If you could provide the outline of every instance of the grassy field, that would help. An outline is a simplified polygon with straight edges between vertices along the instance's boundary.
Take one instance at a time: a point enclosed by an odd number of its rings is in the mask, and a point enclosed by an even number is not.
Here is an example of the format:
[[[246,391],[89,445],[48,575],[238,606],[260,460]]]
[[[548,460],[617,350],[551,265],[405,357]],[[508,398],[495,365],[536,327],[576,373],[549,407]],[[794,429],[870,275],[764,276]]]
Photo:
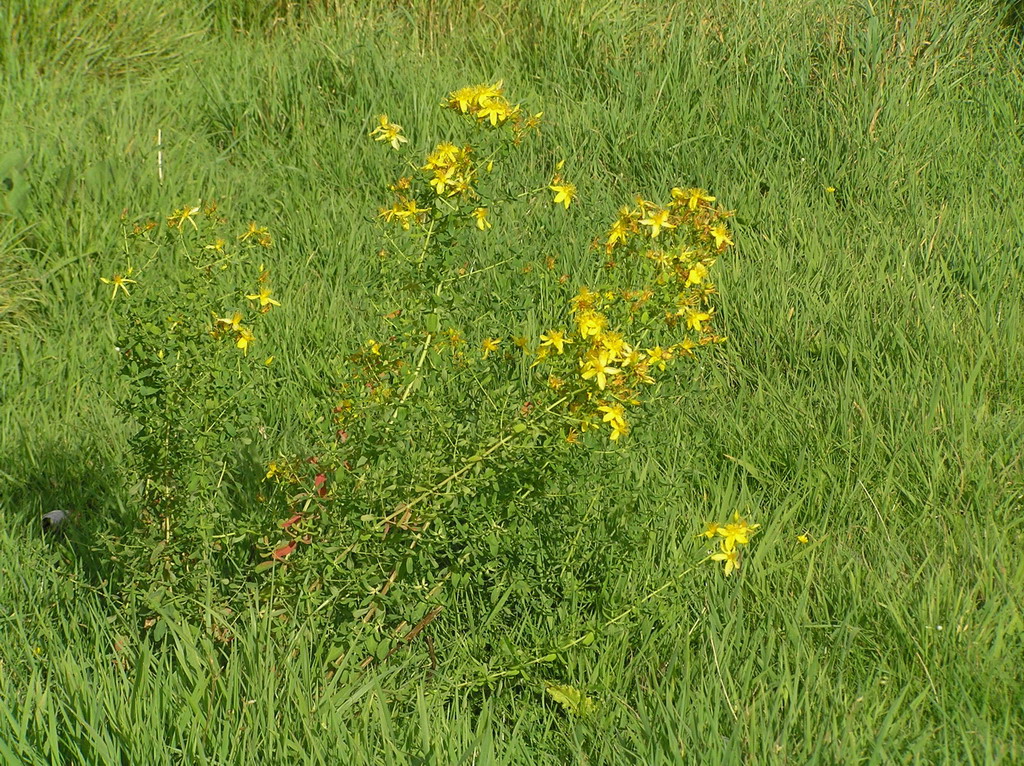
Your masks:
[[[0,760],[11,764],[204,763],[1020,763],[1024,757],[1024,203],[1024,59],[994,4],[744,0],[632,3],[579,0],[269,3],[8,0],[0,9],[0,520]],[[645,418],[621,444],[602,444],[572,458],[555,488],[523,499],[528,519],[478,501],[494,555],[448,587],[444,610],[406,647],[362,670],[338,661],[353,616],[330,610],[285,611],[250,566],[201,594],[130,593],[103,545],[136,512],[109,289],[99,281],[123,267],[123,215],[161,220],[182,205],[215,198],[238,221],[258,220],[272,230],[274,290],[284,303],[259,354],[275,354],[273,386],[259,404],[265,435],[251,448],[260,465],[302,448],[329,408],[339,360],[359,349],[393,305],[374,291],[383,233],[374,219],[395,173],[387,148],[367,137],[382,112],[401,124],[418,153],[452,133],[454,120],[436,105],[456,87],[501,79],[513,99],[545,114],[540,141],[523,147],[515,174],[544,178],[559,159],[580,190],[573,208],[498,219],[471,257],[486,273],[465,281],[460,300],[479,309],[481,332],[509,337],[558,312],[558,297],[527,298],[522,266],[552,255],[577,284],[601,279],[603,257],[590,246],[635,194],[662,199],[673,186],[704,186],[732,211],[736,247],[716,264],[718,330],[729,340],[676,369],[681,382],[645,403]],[[738,573],[726,579],[705,557],[704,523],[737,510],[761,526]],[[596,707],[578,716],[544,692],[549,682],[579,689]],[[66,537],[44,536],[39,516],[58,507],[75,511]],[[234,595],[222,618],[231,638],[210,630],[222,585]]]

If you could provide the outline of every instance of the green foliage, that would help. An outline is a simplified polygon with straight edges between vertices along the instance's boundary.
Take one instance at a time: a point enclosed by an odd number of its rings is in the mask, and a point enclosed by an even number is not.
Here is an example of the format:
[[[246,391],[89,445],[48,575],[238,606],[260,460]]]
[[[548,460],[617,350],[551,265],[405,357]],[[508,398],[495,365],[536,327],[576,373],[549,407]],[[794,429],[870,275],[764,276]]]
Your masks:
[[[261,426],[256,396],[267,388],[268,365],[248,348],[264,340],[257,337],[264,313],[280,303],[272,298],[264,265],[251,262],[273,243],[267,230],[252,224],[237,237],[213,204],[182,207],[162,225],[156,222],[136,223],[123,233],[126,269],[101,281],[110,288],[111,309],[117,314],[116,346],[125,393],[119,408],[130,424],[128,465],[134,482],[132,503],[137,509],[137,526],[127,535],[122,531],[108,543],[126,570],[125,577],[144,592],[171,586],[188,576],[183,592],[194,593],[226,567],[216,561],[219,552],[245,539],[247,530],[257,528],[260,520],[249,514],[230,513],[224,484],[238,475],[238,465]]]
[[[470,595],[486,590],[511,553],[502,533],[532,520],[579,533],[579,519],[544,509],[549,497],[573,487],[583,461],[570,454],[583,432],[607,423],[613,443],[630,431],[622,408],[639,404],[640,387],[649,386],[673,358],[720,339],[709,330],[712,285],[707,279],[715,254],[732,243],[709,194],[698,189],[672,191],[675,199],[666,209],[642,200],[616,224],[621,231],[594,258],[623,250],[624,265],[608,264],[616,290],[597,294],[585,287],[570,301],[577,283],[569,273],[551,280],[554,258],[522,268],[518,295],[498,295],[502,306],[536,303],[545,290],[561,299],[557,316],[535,311],[524,333],[471,293],[482,273],[507,283],[515,250],[495,262],[486,247],[495,223],[518,206],[534,204],[527,226],[540,238],[560,211],[538,201],[554,192],[555,207],[571,208],[575,188],[561,177],[563,161],[524,190],[509,182],[506,169],[536,135],[542,117],[508,101],[499,83],[459,88],[443,103],[464,126],[458,139],[437,143],[422,162],[406,160],[406,173],[389,185],[395,201],[379,211],[387,246],[379,251],[380,272],[366,288],[375,297],[380,324],[358,349],[337,363],[334,413],[304,452],[272,461],[266,476],[277,484],[269,499],[281,508],[279,527],[260,540],[264,559],[255,569],[270,576],[276,594],[291,606],[337,615],[339,651],[351,663],[385,659],[463,591]],[[652,328],[666,326],[695,334],[680,344],[645,350],[629,346],[619,327],[640,340],[651,340]],[[382,114],[370,135],[400,154],[408,140],[401,127]],[[535,542],[547,557],[558,558],[559,540],[542,528]],[[543,329],[566,321],[571,303],[577,326],[564,332]],[[619,301],[607,317],[596,310]],[[348,637],[343,621],[357,619]],[[520,576],[543,575],[524,566]]]
[[[136,11],[119,24],[106,3],[14,3],[0,5],[0,157],[16,156],[18,199],[0,198],[5,234],[42,298],[8,333],[0,364],[0,760],[15,763],[217,762],[408,763],[949,762],[1013,764],[1022,761],[1022,504],[1024,257],[1021,248],[1021,49],[1000,24],[1002,4],[795,1],[599,4],[572,0],[299,3],[115,4]],[[282,307],[269,311],[247,358],[229,336],[194,340],[255,386],[242,411],[219,492],[196,503],[219,513],[224,529],[194,532],[205,553],[150,595],[135,575],[160,529],[137,526],[142,487],[129,472],[136,423],[120,407],[133,394],[116,347],[124,296],[98,281],[126,271],[122,226],[162,217],[201,193],[231,210],[230,241],[252,216],[272,226],[275,246],[265,254]],[[701,184],[740,213],[728,222],[738,247],[715,264],[715,332],[729,337],[649,390],[629,435],[612,446],[607,425],[584,435],[588,449],[528,440],[534,422],[510,393],[547,380],[513,341],[560,328],[579,285],[613,287],[602,248],[621,204]],[[406,232],[391,225],[394,246],[370,220],[397,176],[381,156],[416,156],[414,176],[437,140],[466,140],[465,126],[436,105],[453,84],[501,79],[544,118],[539,136],[524,138],[496,178],[524,199],[491,210],[492,229],[459,228],[474,257],[453,250],[438,306],[430,301],[440,275],[416,269]],[[374,406],[353,375],[379,376],[403,394],[424,349],[428,326],[462,332],[467,370],[450,370],[451,349],[429,350],[403,414],[420,430],[410,443],[391,400]],[[707,521],[727,524],[737,510],[759,527],[732,575],[701,559],[727,539],[698,537]],[[252,304],[260,257],[238,267],[196,316],[206,322]],[[412,509],[436,520],[424,532],[379,522],[468,464],[465,493],[449,515],[440,489]],[[365,453],[378,482],[346,506],[351,476],[326,448],[349,432],[336,457]],[[178,284],[181,255],[163,271],[138,251],[132,296]],[[344,588],[318,585],[320,549],[364,545],[354,570],[343,556],[327,575]],[[411,138],[399,154],[367,137],[385,111]],[[574,688],[599,704],[589,716],[574,716],[548,695],[548,686]],[[568,210],[552,205],[552,173],[559,160],[578,194]],[[43,536],[38,517],[58,507],[71,511],[65,536]],[[464,562],[417,556],[448,542],[475,555]],[[264,478],[271,461],[301,477],[293,489]],[[287,500],[300,492],[313,499],[298,531]],[[473,458],[512,433],[502,464]],[[367,417],[338,424],[347,398]],[[396,563],[410,561],[386,596],[379,595]],[[262,572],[253,570],[293,541],[294,551]],[[450,437],[466,451],[423,450]],[[503,338],[486,360],[477,343]],[[418,480],[419,494],[385,489]],[[424,311],[385,319],[405,304]],[[455,324],[475,306],[479,322]]]

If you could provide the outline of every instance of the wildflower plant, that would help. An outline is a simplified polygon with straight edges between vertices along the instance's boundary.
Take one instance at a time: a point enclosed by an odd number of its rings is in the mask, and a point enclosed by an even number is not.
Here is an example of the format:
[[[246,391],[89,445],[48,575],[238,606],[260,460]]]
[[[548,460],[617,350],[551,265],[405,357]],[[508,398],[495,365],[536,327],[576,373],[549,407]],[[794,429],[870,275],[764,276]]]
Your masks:
[[[508,99],[501,82],[457,89],[440,102],[466,139],[427,143],[420,158],[411,158],[421,141],[383,114],[368,134],[401,164],[378,215],[384,247],[378,252],[379,282],[372,286],[381,324],[337,360],[334,409],[308,453],[278,456],[267,469],[268,493],[280,509],[276,527],[261,539],[259,566],[281,592],[291,583],[316,583],[310,602],[321,608],[316,592],[331,591],[333,607],[356,616],[359,626],[341,653],[358,659],[388,656],[407,632],[445,607],[446,586],[475,581],[490,568],[502,547],[501,522],[493,511],[527,486],[542,487],[556,454],[588,439],[623,443],[632,429],[633,412],[676,361],[723,339],[715,330],[711,268],[732,242],[725,211],[702,189],[674,189],[664,205],[640,199],[622,210],[594,254],[607,265],[601,285],[573,285],[571,274],[557,279],[565,310],[544,320],[544,329],[533,337],[512,337],[460,289],[481,272],[508,267],[505,260],[482,264],[474,252],[511,205],[528,204],[536,226],[580,203],[574,182],[561,161],[530,188],[516,188],[502,170],[527,141],[537,140],[542,116]]]
[[[569,316],[563,325],[540,335],[533,366],[540,368],[554,393],[565,397],[570,441],[576,441],[583,432],[604,430],[610,440],[617,441],[631,429],[629,411],[639,405],[645,393],[678,360],[693,355],[700,347],[725,340],[714,329],[712,298],[717,291],[709,276],[716,260],[733,243],[725,222],[730,213],[712,206],[715,199],[704,190],[672,188],[670,201],[662,205],[637,197],[633,206],[623,207],[609,229],[604,245],[606,283],[594,289],[583,285],[569,301]]]
[[[708,560],[723,563],[723,572],[726,577],[730,576],[741,567],[741,546],[747,545],[760,528],[761,524],[752,524],[736,511],[730,521],[724,524],[720,524],[716,522],[707,522],[705,530],[697,536],[718,541],[719,547],[717,551],[709,554]]]
[[[122,409],[132,428],[131,461],[139,513],[133,538],[110,543],[129,564],[129,576],[170,588],[215,573],[222,584],[235,581],[226,569],[248,560],[269,597],[288,599],[288,607],[355,618],[355,629],[339,639],[339,654],[361,663],[386,657],[443,611],[449,591],[484,580],[510,542],[503,530],[525,524],[523,509],[542,498],[546,483],[573,482],[574,444],[627,443],[641,405],[678,361],[724,339],[717,332],[711,269],[733,242],[725,212],[704,189],[673,189],[663,204],[639,198],[622,210],[594,247],[594,257],[605,264],[600,283],[583,284],[564,273],[553,282],[562,309],[538,319],[538,329],[514,334],[464,288],[483,273],[509,268],[507,259],[485,260],[480,248],[513,205],[526,205],[530,225],[541,229],[582,202],[563,161],[519,182],[503,171],[527,141],[538,140],[542,116],[508,99],[501,82],[456,89],[441,102],[463,139],[423,143],[384,113],[368,133],[399,167],[377,216],[382,239],[377,282],[370,286],[380,321],[331,362],[332,411],[307,423],[308,449],[271,454],[258,487],[245,494],[242,467],[256,434],[265,434],[256,392],[270,383],[274,315],[287,308],[264,264],[274,255],[274,235],[261,223],[230,224],[213,205],[187,204],[163,220],[125,225],[123,257],[115,271],[98,276],[115,321],[124,387]],[[554,256],[545,259],[545,275],[555,268]],[[733,535],[727,555],[744,541]],[[234,545],[237,557],[216,555]]]
[[[119,406],[131,430],[129,470],[133,480],[136,529],[112,542],[129,569],[125,576],[172,585],[190,571],[208,572],[216,549],[224,547],[227,508],[223,490],[232,477],[240,446],[251,442],[261,423],[256,388],[267,378],[267,357],[259,351],[273,347],[264,331],[267,315],[282,305],[273,290],[269,271],[263,264],[273,243],[268,229],[253,223],[240,231],[223,217],[214,203],[182,206],[163,221],[123,223],[123,267],[111,275],[98,277],[114,321],[120,375],[125,383]]]

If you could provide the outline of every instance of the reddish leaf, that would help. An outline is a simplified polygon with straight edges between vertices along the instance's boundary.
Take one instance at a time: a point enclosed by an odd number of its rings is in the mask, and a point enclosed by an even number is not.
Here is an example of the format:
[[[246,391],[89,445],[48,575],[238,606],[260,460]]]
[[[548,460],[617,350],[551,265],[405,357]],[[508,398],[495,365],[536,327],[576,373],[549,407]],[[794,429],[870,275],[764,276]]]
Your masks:
[[[281,528],[286,529],[290,526],[302,520],[301,514],[297,514],[289,519],[281,523]]]
[[[296,541],[293,540],[287,544],[275,550],[272,555],[275,560],[282,561],[294,551],[297,545]]]

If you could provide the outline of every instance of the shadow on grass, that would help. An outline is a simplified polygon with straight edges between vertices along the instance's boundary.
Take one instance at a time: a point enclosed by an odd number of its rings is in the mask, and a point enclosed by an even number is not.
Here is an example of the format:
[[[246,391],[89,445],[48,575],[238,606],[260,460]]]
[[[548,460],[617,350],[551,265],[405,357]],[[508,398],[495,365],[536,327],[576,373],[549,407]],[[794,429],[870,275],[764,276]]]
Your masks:
[[[53,544],[66,545],[81,575],[94,584],[106,582],[112,573],[112,561],[102,551],[99,541],[116,530],[130,528],[132,524],[124,502],[125,490],[121,469],[98,449],[83,445],[74,446],[53,443],[40,446],[12,445],[5,456],[4,475],[0,477],[0,501],[8,534],[27,539],[44,539]],[[48,529],[43,516],[62,509],[67,514],[56,529]]]
[[[194,557],[214,580],[237,582],[240,574],[257,563],[256,551],[233,549],[218,555],[163,545],[163,529],[157,517],[146,518],[131,487],[129,469],[95,445],[72,445],[55,442],[41,445],[15,444],[6,446],[0,478],[0,511],[10,537],[65,548],[65,560],[85,582],[113,593],[172,584],[176,576],[162,574],[160,562],[173,558],[183,561]],[[258,509],[258,495],[264,468],[248,455],[238,454],[233,461],[231,489],[224,492],[222,512],[217,515],[216,532],[227,530],[251,532],[266,525],[267,519],[251,517]],[[50,522],[57,510],[67,512],[56,528]]]

